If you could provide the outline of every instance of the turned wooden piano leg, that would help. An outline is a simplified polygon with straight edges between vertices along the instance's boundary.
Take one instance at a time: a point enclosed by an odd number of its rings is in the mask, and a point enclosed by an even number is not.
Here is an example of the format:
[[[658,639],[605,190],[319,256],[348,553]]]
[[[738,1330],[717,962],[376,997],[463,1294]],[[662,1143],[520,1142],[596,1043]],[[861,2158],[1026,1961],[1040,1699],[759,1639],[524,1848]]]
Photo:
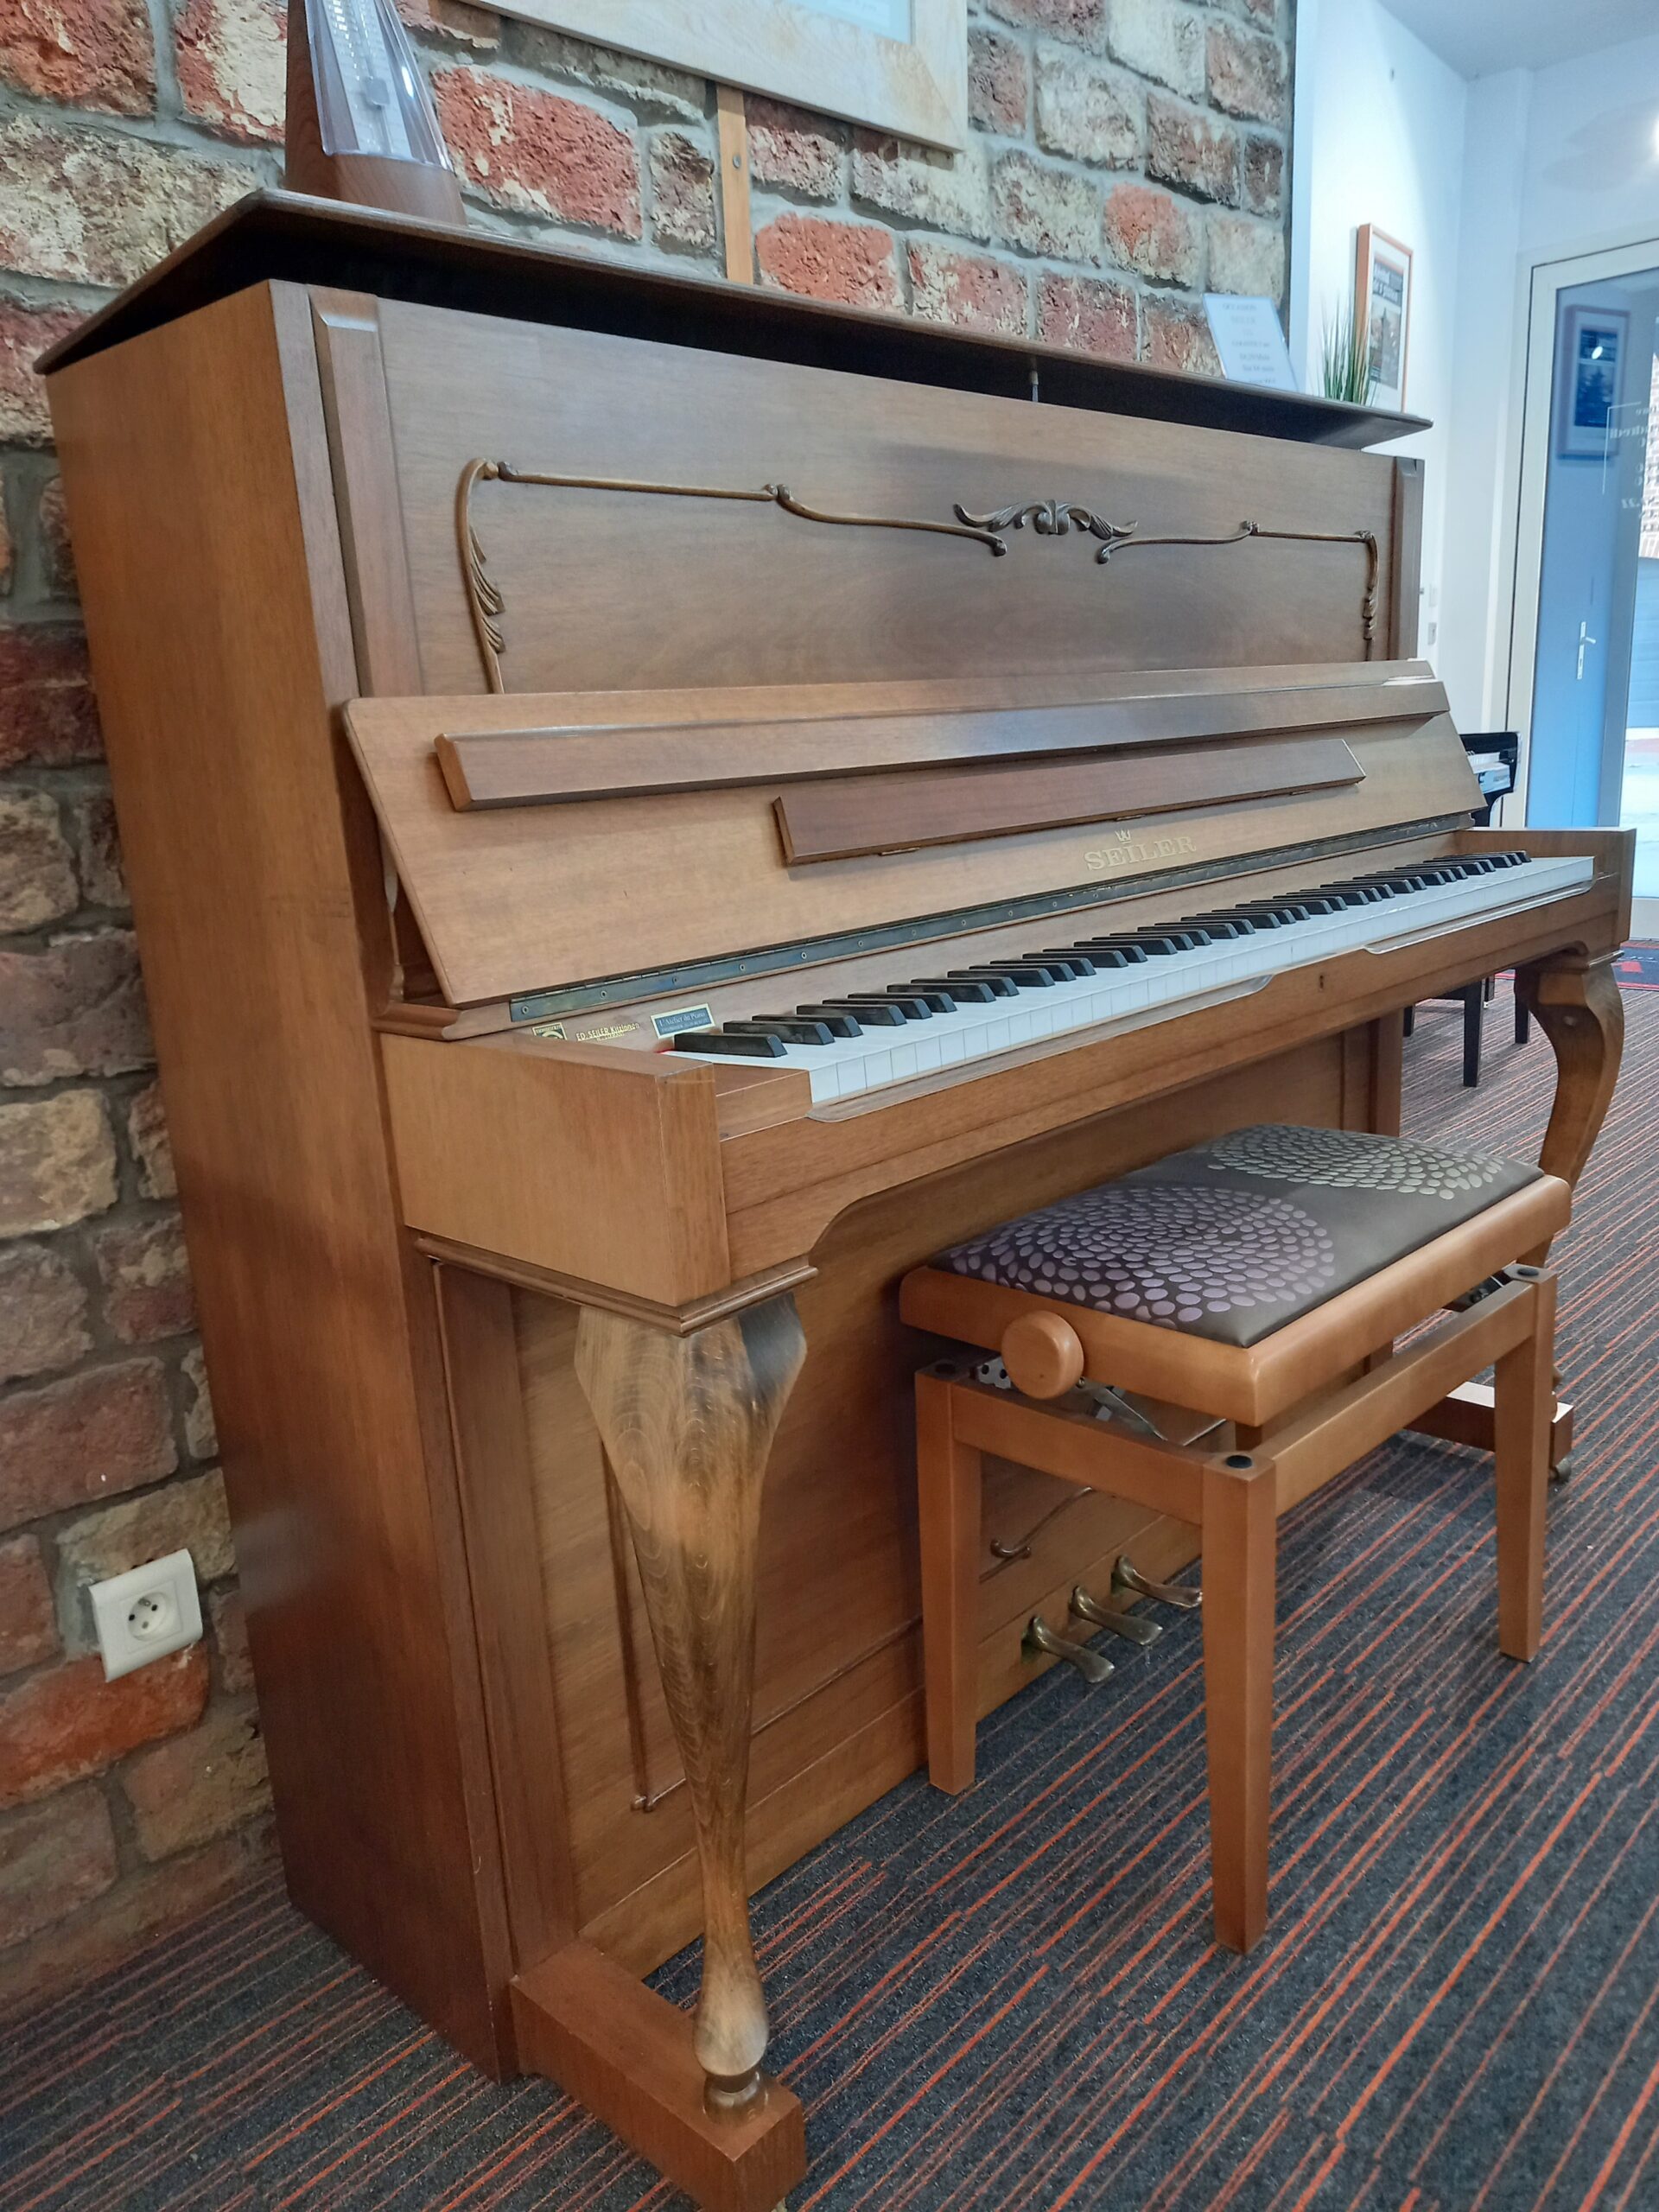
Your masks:
[[[762,1482],[773,1434],[804,1357],[804,1338],[792,1300],[785,1297],[683,1337],[645,1322],[590,1308],[581,1316],[575,1363],[629,1517],[665,1697],[684,1768],[700,1855],[704,1912],[703,1972],[694,2043],[711,2108],[738,2113],[760,2094],[768,2024],[750,1933],[745,1844],[755,1625],[757,1559]]]

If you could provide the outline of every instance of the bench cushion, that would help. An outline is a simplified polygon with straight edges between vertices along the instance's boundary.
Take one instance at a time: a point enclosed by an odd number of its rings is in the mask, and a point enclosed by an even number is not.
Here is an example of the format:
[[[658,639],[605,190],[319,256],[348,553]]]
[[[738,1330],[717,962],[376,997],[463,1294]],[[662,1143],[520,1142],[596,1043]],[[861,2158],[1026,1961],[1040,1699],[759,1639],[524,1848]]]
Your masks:
[[[1366,1134],[1268,1123],[1230,1133],[995,1228],[940,1255],[932,1265],[967,1277],[1247,1347],[1538,1179],[1537,1169],[1489,1153],[1466,1153]]]

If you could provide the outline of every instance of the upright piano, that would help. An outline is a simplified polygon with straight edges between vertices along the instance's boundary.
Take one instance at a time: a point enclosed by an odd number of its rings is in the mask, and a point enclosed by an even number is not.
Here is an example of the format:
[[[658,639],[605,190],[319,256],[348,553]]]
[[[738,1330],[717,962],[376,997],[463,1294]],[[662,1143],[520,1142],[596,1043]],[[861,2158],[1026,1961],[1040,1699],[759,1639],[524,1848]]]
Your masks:
[[[1397,1126],[1402,1008],[1511,964],[1559,1063],[1542,1164],[1574,1178],[1594,1141],[1616,1071],[1631,849],[1621,833],[1471,828],[1481,796],[1416,635],[1420,467],[1365,449],[1412,427],[1402,418],[647,273],[274,194],[235,209],[49,356],[50,389],[228,1482],[284,1863],[294,1898],[482,2068],[551,2075],[716,2212],[768,2212],[804,2167],[799,2105],[768,2075],[748,1896],[922,1761],[910,1377],[934,1349],[898,1319],[899,1279],[951,1240],[1225,1128],[1269,1117],[1383,1132]],[[1179,1525],[998,1464],[988,1488],[978,1679],[987,1710],[1033,1678],[1023,1630],[1122,1553],[1164,1574],[1192,1555]],[[641,1979],[702,1932],[704,1992],[695,2023]],[[1481,1439],[1478,1398],[1437,1409],[1440,1433]]]

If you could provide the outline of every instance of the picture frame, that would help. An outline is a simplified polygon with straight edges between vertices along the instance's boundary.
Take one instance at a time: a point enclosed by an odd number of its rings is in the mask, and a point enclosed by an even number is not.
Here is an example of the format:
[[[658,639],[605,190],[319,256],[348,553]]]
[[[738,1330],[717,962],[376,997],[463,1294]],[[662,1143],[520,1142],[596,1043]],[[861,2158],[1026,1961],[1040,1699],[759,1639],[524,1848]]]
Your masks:
[[[1605,460],[1612,412],[1618,404],[1623,366],[1628,346],[1630,317],[1626,310],[1602,308],[1582,302],[1567,307],[1563,312],[1556,376],[1556,453],[1560,459],[1601,461]]]
[[[901,137],[956,152],[967,143],[967,0],[505,0],[501,13],[670,66],[723,85],[772,96]]]
[[[1372,404],[1402,412],[1406,403],[1411,319],[1414,257],[1411,248],[1369,223],[1358,229],[1355,292],[1355,312],[1363,326],[1372,382]]]

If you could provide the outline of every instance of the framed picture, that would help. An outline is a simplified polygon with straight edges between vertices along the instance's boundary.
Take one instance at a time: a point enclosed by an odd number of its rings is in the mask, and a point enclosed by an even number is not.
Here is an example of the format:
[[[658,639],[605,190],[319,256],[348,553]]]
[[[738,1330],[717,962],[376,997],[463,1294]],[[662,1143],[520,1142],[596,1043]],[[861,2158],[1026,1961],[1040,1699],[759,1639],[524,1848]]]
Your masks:
[[[1411,250],[1370,224],[1358,230],[1355,298],[1357,313],[1365,329],[1372,386],[1371,404],[1400,411],[1405,407],[1410,325],[1413,259]]]
[[[1556,379],[1558,456],[1600,461],[1606,457],[1612,413],[1618,402],[1620,378],[1628,336],[1630,317],[1625,311],[1576,304],[1563,310]]]
[[[771,95],[901,137],[955,151],[965,145],[967,132],[967,0],[504,0],[501,12],[671,66],[721,84]]]

